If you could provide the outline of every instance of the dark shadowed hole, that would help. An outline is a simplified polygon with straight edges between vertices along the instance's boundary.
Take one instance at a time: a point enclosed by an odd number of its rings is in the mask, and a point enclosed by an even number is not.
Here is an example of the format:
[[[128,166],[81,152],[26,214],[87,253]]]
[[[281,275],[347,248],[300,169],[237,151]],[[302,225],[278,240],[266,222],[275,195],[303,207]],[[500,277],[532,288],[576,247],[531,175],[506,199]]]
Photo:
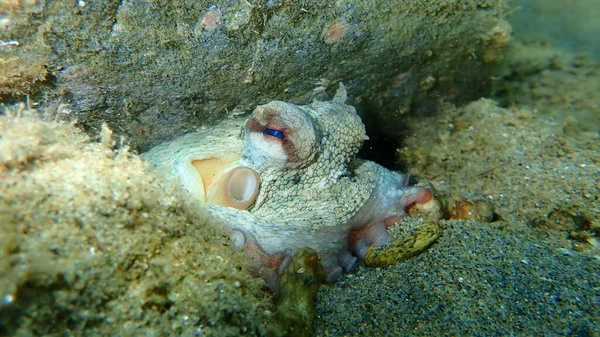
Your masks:
[[[380,133],[375,132],[372,128],[368,127],[366,129],[369,136],[369,140],[365,141],[359,152],[358,156],[363,159],[373,161],[389,169],[394,170],[398,169],[398,165],[396,162],[396,150],[400,145],[400,141]]]
[[[373,161],[391,170],[406,172],[406,167],[405,163],[398,161],[398,155],[396,150],[402,148],[403,142],[413,131],[407,127],[407,125],[402,123],[402,119],[408,117],[398,116],[397,121],[393,123],[380,117],[394,113],[385,111],[385,108],[377,108],[375,104],[371,104],[363,101],[357,108],[364,123],[369,140],[365,141],[358,155],[360,158]],[[426,118],[433,116],[437,113],[437,100],[433,98],[431,99],[423,99],[412,104],[410,108],[410,114],[414,116],[416,115]],[[411,178],[410,184],[416,183]],[[381,110],[381,114],[376,112]],[[365,113],[368,115],[366,118]]]
[[[391,170],[397,170],[398,166],[396,162],[396,150],[401,144],[400,137],[393,136],[386,132],[382,119],[378,117],[381,115],[375,112],[379,110],[374,104],[364,101],[359,105],[356,106],[364,125],[369,139],[364,142],[357,156],[362,159],[373,161]]]

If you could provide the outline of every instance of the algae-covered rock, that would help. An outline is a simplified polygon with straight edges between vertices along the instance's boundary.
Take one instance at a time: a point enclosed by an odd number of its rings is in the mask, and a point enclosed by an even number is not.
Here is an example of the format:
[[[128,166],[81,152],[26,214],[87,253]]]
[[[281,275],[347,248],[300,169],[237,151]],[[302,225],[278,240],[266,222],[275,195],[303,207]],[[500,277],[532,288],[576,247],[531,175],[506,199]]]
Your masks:
[[[300,337],[301,336],[311,336],[315,311],[315,302],[318,291],[325,278],[317,253],[314,249],[308,248],[302,248],[296,252],[289,266],[286,271],[281,277],[279,285],[279,292],[277,300],[277,310],[275,317],[285,330],[288,336]]]
[[[390,231],[396,234],[390,242],[384,245],[378,247],[374,246],[369,247],[365,256],[365,264],[370,267],[387,267],[401,262],[407,259],[415,256],[424,251],[438,239],[440,233],[439,225],[434,221],[423,219],[403,219],[399,224],[395,224]],[[400,228],[404,231],[399,235]]]
[[[161,186],[136,155],[129,153],[126,148],[112,149],[111,131],[104,127],[102,143],[93,142],[73,125],[53,121],[54,112],[44,116],[45,121],[28,109],[22,107],[0,117],[0,266],[0,336],[63,336],[67,335],[130,336],[197,336],[282,335],[276,322],[270,322],[267,314],[274,310],[269,297],[261,291],[262,281],[251,277],[247,270],[247,263],[239,253],[234,253],[226,233],[204,222],[202,213],[191,213],[179,199],[163,192],[169,186]]]
[[[491,217],[512,224],[524,222],[544,232],[563,231],[562,235],[573,240],[565,242],[566,248],[582,249],[581,244],[597,251],[600,246],[598,242],[600,214],[598,174],[600,159],[599,150],[600,138],[598,133],[581,131],[574,133],[569,130],[573,117],[566,115],[559,119],[548,118],[547,110],[534,110],[525,107],[501,108],[493,100],[482,99],[461,108],[447,105],[443,115],[426,119],[410,121],[416,133],[409,137],[399,153],[399,158],[406,163],[411,173],[430,180],[437,189],[448,195],[472,194],[484,197],[494,211],[485,204],[483,209],[470,211],[488,215],[477,220]],[[585,101],[572,107],[578,109],[590,102]],[[599,127],[591,123],[590,128]]]
[[[20,43],[19,52],[31,47],[53,51],[37,59],[44,61],[48,82],[58,89],[46,95],[71,103],[83,126],[96,133],[102,121],[107,121],[117,134],[126,135],[132,145],[143,147],[233,115],[248,111],[258,104],[277,99],[298,103],[308,103],[316,96],[330,94],[342,80],[368,124],[391,125],[411,110],[434,110],[439,99],[461,101],[486,93],[493,69],[510,41],[511,27],[502,17],[506,9],[495,0],[413,0],[400,3],[361,1],[344,2],[224,1],[64,1],[58,0],[47,2],[34,17],[29,31],[22,30],[23,25],[13,25],[0,33],[0,39],[16,38]],[[398,134],[396,128],[378,127],[383,134]],[[35,88],[26,87],[12,94],[37,92]],[[28,80],[17,74],[17,79]]]
[[[600,64],[587,55],[577,55],[570,53],[566,50],[548,46],[540,43],[515,43],[510,54],[506,59],[508,64],[506,80],[498,82],[498,96],[500,104],[504,106],[528,106],[538,111],[541,116],[562,120],[566,116],[570,117],[567,125],[564,132],[573,135],[581,131],[600,131],[600,98],[597,94],[600,90]]]
[[[39,92],[43,87],[50,73],[47,67],[51,51],[49,47],[43,43],[41,35],[36,29],[43,21],[40,15],[44,7],[44,0],[17,0],[15,1],[0,1],[0,97],[21,96]]]

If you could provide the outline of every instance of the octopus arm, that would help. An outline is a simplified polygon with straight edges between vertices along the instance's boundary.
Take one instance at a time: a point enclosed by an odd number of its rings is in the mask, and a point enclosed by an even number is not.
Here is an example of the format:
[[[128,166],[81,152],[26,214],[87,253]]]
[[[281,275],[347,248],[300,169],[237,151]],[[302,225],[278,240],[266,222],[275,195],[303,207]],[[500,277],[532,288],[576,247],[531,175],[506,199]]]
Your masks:
[[[349,250],[356,256],[362,259],[371,245],[380,246],[390,242],[390,237],[387,233],[387,228],[405,217],[407,209],[416,204],[424,204],[433,199],[433,193],[429,188],[418,186],[407,186],[408,176],[388,170],[374,163],[369,162],[377,172],[377,179],[375,187],[367,200],[357,214],[350,220],[352,228],[349,234],[348,241]]]

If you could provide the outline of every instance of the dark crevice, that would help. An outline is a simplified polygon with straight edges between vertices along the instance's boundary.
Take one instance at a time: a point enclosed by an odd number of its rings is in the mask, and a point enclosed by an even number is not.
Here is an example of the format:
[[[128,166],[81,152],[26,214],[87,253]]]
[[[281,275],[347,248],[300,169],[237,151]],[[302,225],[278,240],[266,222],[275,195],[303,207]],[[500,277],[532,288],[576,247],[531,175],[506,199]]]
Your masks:
[[[375,162],[384,167],[391,170],[398,170],[402,171],[406,168],[398,160],[397,149],[401,148],[404,140],[411,132],[407,125],[399,121],[390,126],[390,122],[378,116],[389,116],[390,112],[381,110],[367,103],[363,103],[356,108],[360,112],[366,112],[360,114],[362,121],[365,125],[366,133],[369,139],[365,141],[358,154],[359,158]],[[379,113],[375,112],[378,110],[382,111]]]

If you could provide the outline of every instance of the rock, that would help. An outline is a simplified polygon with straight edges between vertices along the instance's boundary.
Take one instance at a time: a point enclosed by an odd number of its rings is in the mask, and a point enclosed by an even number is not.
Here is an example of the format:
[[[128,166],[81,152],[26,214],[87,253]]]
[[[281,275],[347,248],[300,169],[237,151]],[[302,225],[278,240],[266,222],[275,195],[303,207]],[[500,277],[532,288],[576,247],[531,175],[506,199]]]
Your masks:
[[[96,133],[104,120],[117,135],[125,135],[134,148],[142,148],[237,114],[247,112],[257,105],[276,99],[305,104],[317,96],[331,97],[340,80],[347,85],[352,105],[357,105],[367,125],[384,134],[399,138],[396,122],[410,111],[433,112],[440,99],[461,102],[486,93],[492,73],[510,40],[510,25],[501,19],[504,9],[493,0],[435,1],[406,1],[400,6],[395,3],[350,2],[316,2],[306,3],[271,1],[214,2],[210,1],[180,2],[126,1],[87,2],[54,1],[39,13],[23,13],[18,8],[13,16],[26,17],[0,33],[0,40],[6,41],[13,37],[22,44],[2,57],[18,56],[25,65],[41,61],[46,66],[35,71],[44,77],[43,86],[15,86],[14,95],[39,95],[71,103],[75,114],[91,134]],[[31,75],[16,75],[18,82],[30,82]]]

